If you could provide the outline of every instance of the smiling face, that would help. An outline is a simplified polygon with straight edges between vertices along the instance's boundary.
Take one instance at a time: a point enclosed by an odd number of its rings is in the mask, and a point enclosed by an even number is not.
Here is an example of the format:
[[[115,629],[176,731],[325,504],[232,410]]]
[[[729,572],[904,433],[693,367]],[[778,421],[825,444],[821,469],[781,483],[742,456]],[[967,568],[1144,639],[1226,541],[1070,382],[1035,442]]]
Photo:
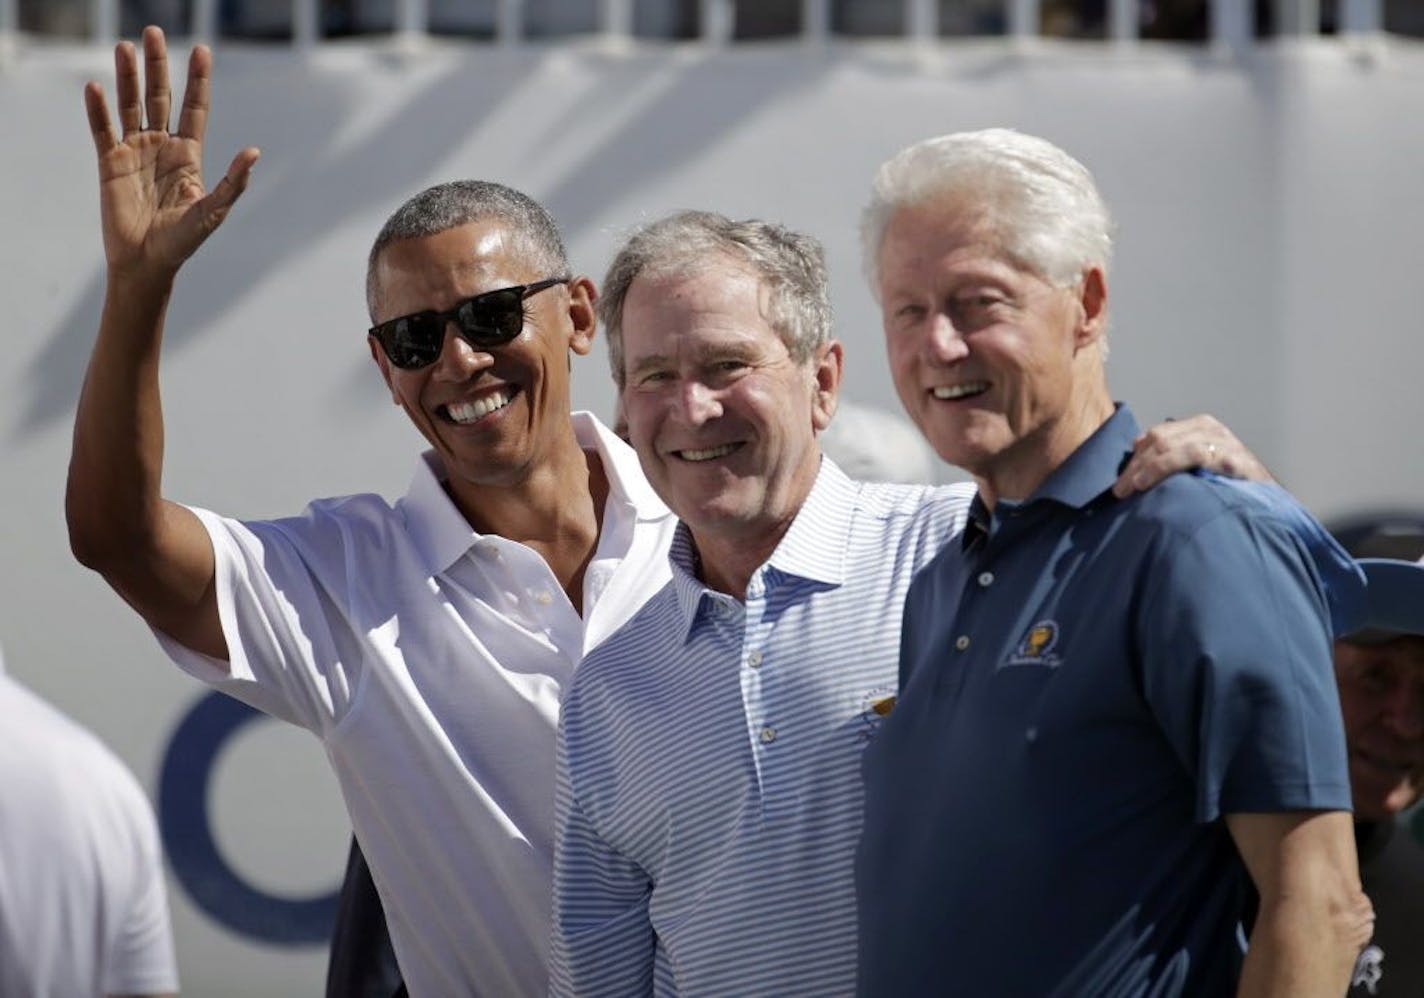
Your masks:
[[[821,457],[815,434],[827,425],[833,412],[841,367],[840,344],[828,343],[808,363],[797,363],[766,318],[767,290],[749,267],[723,256],[687,275],[639,275],[630,286],[622,314],[625,386],[622,397],[631,439],[650,483],[673,511],[689,525],[701,549],[707,539],[718,538],[769,554],[813,487]]]
[[[1106,320],[1106,287],[1101,269],[1089,268],[1076,288],[1059,288],[1004,254],[993,220],[983,209],[952,197],[900,208],[887,226],[878,257],[883,325],[895,387],[909,415],[942,458],[973,473],[989,503],[999,498],[1024,498],[1112,414],[1098,345]]]
[[[1357,818],[1369,821],[1386,820],[1410,805],[1424,792],[1424,636],[1406,636],[1381,644],[1356,644],[1339,640],[1335,646],[1335,661],[1347,742],[1352,793]]]
[[[582,277],[567,286],[556,285],[525,299],[524,331],[510,343],[484,351],[472,347],[448,324],[440,358],[425,368],[407,371],[393,366],[373,338],[369,346],[393,397],[444,462],[456,500],[467,506],[482,487],[509,487],[523,482],[539,466],[576,443],[570,422],[569,351],[585,355],[590,349],[594,332],[592,284]],[[375,323],[424,310],[446,310],[462,299],[499,288],[532,283],[553,275],[540,272],[533,256],[500,219],[489,219],[463,225],[431,236],[397,241],[384,248],[376,265],[376,308]]]

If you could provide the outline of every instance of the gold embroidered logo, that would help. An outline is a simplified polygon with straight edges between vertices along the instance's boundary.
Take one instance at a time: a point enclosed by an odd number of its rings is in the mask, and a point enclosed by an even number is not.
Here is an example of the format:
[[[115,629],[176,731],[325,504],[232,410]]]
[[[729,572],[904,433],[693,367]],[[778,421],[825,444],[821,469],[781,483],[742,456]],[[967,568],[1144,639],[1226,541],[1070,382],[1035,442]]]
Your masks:
[[[1050,619],[1035,623],[1025,634],[1005,664],[1014,666],[1025,665],[1032,665],[1050,668],[1055,668],[1062,662],[1055,651],[1060,635],[1059,626],[1056,621]]]

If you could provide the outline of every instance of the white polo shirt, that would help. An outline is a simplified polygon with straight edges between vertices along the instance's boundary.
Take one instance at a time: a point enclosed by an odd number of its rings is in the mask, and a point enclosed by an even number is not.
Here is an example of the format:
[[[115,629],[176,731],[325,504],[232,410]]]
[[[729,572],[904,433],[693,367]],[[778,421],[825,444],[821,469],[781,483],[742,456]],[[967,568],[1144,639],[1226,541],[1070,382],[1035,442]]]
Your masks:
[[[536,996],[546,992],[553,838],[555,736],[560,693],[582,655],[620,627],[670,576],[666,552],[676,520],[646,484],[633,451],[586,412],[573,416],[580,445],[600,455],[610,486],[598,547],[584,574],[584,617],[575,611],[544,559],[525,545],[474,531],[443,490],[439,460],[427,452],[405,497],[392,506],[376,495],[314,501],[300,518],[244,523],[196,509],[215,546],[217,595],[231,669],[158,634],[167,653],[186,671],[256,708],[311,730],[324,744],[382,899],[404,979],[412,996]]]
[[[5,674],[0,661],[0,997],[65,998],[78,995],[176,993],[178,982],[157,826],[149,802],[132,774],[96,737]]]

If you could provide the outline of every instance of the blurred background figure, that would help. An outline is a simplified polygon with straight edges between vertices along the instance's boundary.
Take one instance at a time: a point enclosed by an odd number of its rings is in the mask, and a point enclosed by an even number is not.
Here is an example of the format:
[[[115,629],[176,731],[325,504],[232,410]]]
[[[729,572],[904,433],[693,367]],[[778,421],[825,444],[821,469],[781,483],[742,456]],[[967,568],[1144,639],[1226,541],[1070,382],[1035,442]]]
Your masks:
[[[912,424],[901,415],[873,406],[840,399],[833,422],[820,435],[821,449],[834,460],[849,477],[855,480],[912,484],[933,484],[939,481],[939,463],[933,451]]]
[[[1365,565],[1369,582],[1367,618],[1363,627],[1335,643],[1335,661],[1347,741],[1361,878],[1376,912],[1375,936],[1358,961],[1349,994],[1352,998],[1405,996],[1416,998],[1424,992],[1424,826],[1415,808],[1413,822],[1406,816],[1424,793],[1424,561],[1424,518],[1388,517],[1335,526],[1336,537]]]
[[[75,996],[176,994],[178,983],[158,834],[151,806],[132,774],[95,737],[7,675],[0,658],[0,998],[71,998]]]

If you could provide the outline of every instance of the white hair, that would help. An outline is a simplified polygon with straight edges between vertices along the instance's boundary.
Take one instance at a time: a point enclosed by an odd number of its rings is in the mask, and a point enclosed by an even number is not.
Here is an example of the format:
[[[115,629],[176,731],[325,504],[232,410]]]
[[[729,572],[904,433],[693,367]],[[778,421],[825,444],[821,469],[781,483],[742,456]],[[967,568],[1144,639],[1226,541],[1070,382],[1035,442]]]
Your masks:
[[[620,390],[624,386],[623,314],[627,296],[635,278],[642,274],[659,277],[683,276],[697,273],[719,256],[746,264],[770,292],[767,319],[797,363],[806,363],[830,338],[832,319],[823,249],[815,237],[772,223],[756,219],[737,220],[709,211],[680,211],[643,226],[627,239],[610,263],[596,308],[603,325],[612,374]]]
[[[887,226],[899,209],[951,197],[970,197],[988,212],[1000,233],[1000,250],[1056,286],[1074,286],[1086,268],[1097,266],[1107,273],[1112,247],[1112,223],[1108,209],[1087,168],[1047,140],[1001,128],[937,136],[908,147],[881,165],[875,177],[870,200],[862,213],[861,232],[864,272],[875,296],[880,296],[879,255]]]

